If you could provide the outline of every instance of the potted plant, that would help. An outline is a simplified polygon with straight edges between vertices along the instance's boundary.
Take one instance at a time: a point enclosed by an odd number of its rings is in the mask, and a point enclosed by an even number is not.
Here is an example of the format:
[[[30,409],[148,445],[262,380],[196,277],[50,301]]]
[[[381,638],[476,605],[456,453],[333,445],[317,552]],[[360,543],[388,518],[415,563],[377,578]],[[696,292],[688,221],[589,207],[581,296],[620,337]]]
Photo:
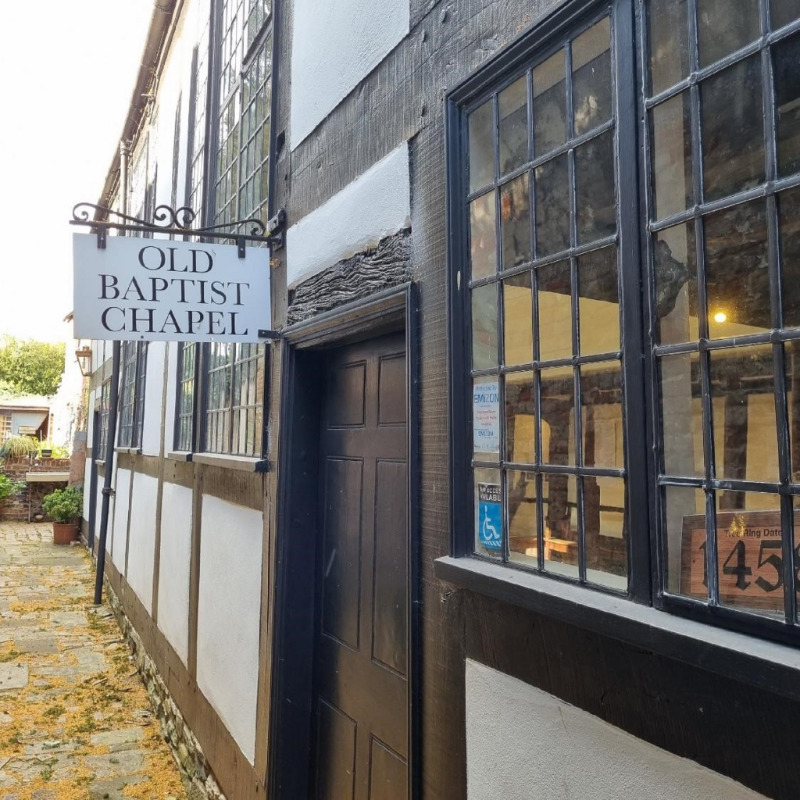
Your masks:
[[[0,448],[0,458],[9,459],[16,459],[33,456],[34,454],[38,453],[39,447],[38,441],[32,437],[23,435],[14,435],[7,437]]]
[[[78,530],[77,522],[80,517],[83,505],[82,490],[74,487],[55,490],[44,497],[42,503],[43,510],[53,521],[53,528],[54,544],[68,544],[77,538]]]

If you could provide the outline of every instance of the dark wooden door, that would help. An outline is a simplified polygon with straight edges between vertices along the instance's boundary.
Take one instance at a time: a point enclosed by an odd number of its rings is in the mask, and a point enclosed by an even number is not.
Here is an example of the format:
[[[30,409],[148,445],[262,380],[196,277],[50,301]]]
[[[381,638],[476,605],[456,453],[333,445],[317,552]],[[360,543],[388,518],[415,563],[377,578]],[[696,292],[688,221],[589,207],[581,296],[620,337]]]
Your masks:
[[[408,556],[406,430],[406,364],[404,336],[396,335],[334,350],[326,360],[325,393],[322,416],[319,514],[321,543],[317,567],[317,608],[315,636],[315,779],[317,800],[406,800],[408,796]]]

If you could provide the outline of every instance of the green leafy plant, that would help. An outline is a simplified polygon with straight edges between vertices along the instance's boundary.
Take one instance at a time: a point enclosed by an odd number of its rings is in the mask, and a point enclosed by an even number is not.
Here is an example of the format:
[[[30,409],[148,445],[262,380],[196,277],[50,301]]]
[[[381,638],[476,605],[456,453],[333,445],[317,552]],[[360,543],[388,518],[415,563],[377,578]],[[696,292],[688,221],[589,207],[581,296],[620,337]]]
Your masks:
[[[45,496],[42,501],[42,507],[46,515],[57,522],[64,523],[73,522],[79,518],[83,507],[83,499],[82,490],[74,487],[69,487],[62,489],[58,489]]]
[[[43,450],[51,450],[50,457],[54,459],[64,459],[69,458],[69,453],[66,447],[53,444],[47,440],[45,440],[38,443],[38,450],[37,455],[41,459]]]
[[[0,502],[22,491],[27,487],[24,481],[14,481],[6,475],[0,472]]]
[[[30,436],[18,435],[12,435],[7,438],[0,448],[0,458],[15,458],[24,457],[38,453],[39,447],[37,440]]]

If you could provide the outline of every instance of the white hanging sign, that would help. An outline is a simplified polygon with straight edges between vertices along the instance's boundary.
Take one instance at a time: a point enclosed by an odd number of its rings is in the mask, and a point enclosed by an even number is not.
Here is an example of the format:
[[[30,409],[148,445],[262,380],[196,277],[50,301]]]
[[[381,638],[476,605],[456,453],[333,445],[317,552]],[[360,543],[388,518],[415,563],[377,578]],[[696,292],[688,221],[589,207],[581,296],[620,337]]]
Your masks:
[[[163,341],[208,341],[252,343],[262,341],[257,332],[271,328],[269,251],[265,248],[248,246],[242,259],[234,245],[109,236],[103,249],[98,248],[96,234],[73,234],[74,275],[74,338],[79,339]]]
[[[475,382],[473,389],[473,444],[475,453],[499,453],[500,447],[500,426],[499,383],[495,380],[486,382]]]

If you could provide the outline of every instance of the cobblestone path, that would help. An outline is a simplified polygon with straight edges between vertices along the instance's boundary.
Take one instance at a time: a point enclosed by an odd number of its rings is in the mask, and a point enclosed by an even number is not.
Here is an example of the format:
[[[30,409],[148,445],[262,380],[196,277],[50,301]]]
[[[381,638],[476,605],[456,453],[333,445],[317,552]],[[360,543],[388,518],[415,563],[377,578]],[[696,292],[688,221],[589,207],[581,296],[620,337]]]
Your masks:
[[[7,800],[101,800],[186,798],[178,770],[151,711],[148,697],[108,605],[93,606],[93,564],[82,545],[54,546],[50,524],[0,522],[0,798]]]

